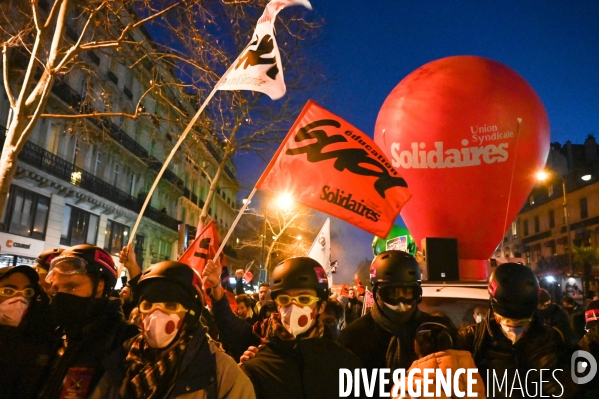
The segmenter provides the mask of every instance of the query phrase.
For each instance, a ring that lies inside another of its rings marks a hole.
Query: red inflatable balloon
[[[375,140],[407,182],[412,196],[401,212],[402,218],[419,245],[425,237],[457,238],[461,280],[486,279],[486,261],[492,254],[524,203],[535,183],[534,174],[544,166],[550,143],[548,118],[542,103],[536,93],[519,74],[499,62],[475,56],[456,56],[442,59],[426,64],[410,74],[396,86],[386,99],[378,115],[375,130]]]
[[[251,282],[253,279],[253,274],[249,271],[247,271],[244,275],[243,277],[245,281],[249,284],[251,284]]]

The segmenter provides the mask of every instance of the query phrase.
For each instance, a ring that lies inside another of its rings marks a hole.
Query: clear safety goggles
[[[36,291],[32,288],[26,288],[22,290],[17,290],[13,288],[9,287],[3,287],[1,288],[0,289],[0,296],[5,297],[13,297],[18,295],[19,294],[26,298],[30,298],[34,296]]]
[[[528,325],[532,320],[532,316],[531,318],[516,319],[504,317],[498,314],[499,313],[494,313],[497,322],[502,325],[513,326],[524,326]]]
[[[87,274],[87,268],[88,264],[87,261],[82,258],[74,256],[60,256],[55,258],[51,261],[49,270],[45,280],[49,283],[52,283],[53,275],[56,273],[68,275],[79,274]]]
[[[179,303],[175,302],[156,302],[142,301],[139,306],[139,311],[142,313],[152,313],[154,310],[159,309],[164,312],[168,314],[173,314],[181,312],[188,312],[193,315],[196,313],[192,310],[189,310]]]
[[[320,298],[312,296],[313,295],[304,294],[296,296],[291,296],[283,294],[277,296],[274,300],[277,305],[282,306],[286,306],[290,305],[293,301],[298,304],[304,306],[309,306],[316,302],[320,301]]]

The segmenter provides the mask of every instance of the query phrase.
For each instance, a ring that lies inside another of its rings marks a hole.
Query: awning
[[[568,240],[567,236],[563,236],[556,239],[556,243],[562,245],[567,245],[568,241]]]
[[[547,247],[551,247],[555,245],[556,240],[554,239],[552,239],[543,243],[543,246]]]

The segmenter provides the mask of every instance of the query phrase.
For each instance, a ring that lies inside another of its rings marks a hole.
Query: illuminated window
[[[97,237],[99,217],[95,215],[78,208],[66,205],[64,209],[60,243],[62,245],[66,245],[71,246],[85,243],[95,245]]]
[[[43,240],[45,236],[50,199],[28,190],[13,185],[10,189],[6,204],[5,211],[0,226],[0,230],[12,234]]]

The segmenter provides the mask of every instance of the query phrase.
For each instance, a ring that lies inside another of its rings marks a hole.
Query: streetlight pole
[[[567,239],[568,251],[568,267],[569,275],[573,275],[572,251],[572,240],[570,232],[569,216],[567,206],[567,202],[566,187],[565,178],[560,175],[562,180],[563,202],[563,206],[564,218],[566,226]]]

